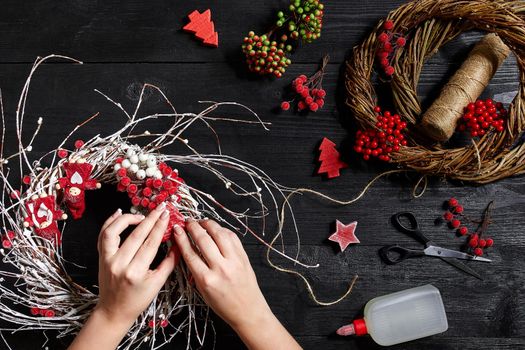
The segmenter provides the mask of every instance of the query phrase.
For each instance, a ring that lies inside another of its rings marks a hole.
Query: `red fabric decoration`
[[[37,235],[49,240],[54,241],[58,245],[60,245],[61,239],[61,233],[58,227],[57,220],[65,219],[63,211],[58,208],[54,196],[51,195],[43,198],[39,197],[25,203],[25,207],[28,215],[24,220],[24,225],[27,227],[33,227],[34,231]]]
[[[319,149],[321,152],[319,158],[321,164],[317,173],[319,174],[326,173],[327,178],[332,178],[340,176],[339,170],[343,168],[347,168],[349,166],[347,164],[340,160],[340,155],[336,148],[334,143],[325,137],[323,139]]]
[[[166,210],[168,210],[170,214],[169,219],[168,227],[163,237],[162,242],[165,242],[169,240],[172,236],[174,232],[174,226],[177,225],[183,228],[185,227],[185,221],[184,217],[174,205],[170,202],[166,202]]]
[[[201,14],[196,9],[188,16],[190,20],[188,24],[183,27],[183,30],[194,34],[196,38],[200,39],[206,45],[214,47],[218,47],[218,34],[215,30],[213,21],[211,19],[211,11],[208,9]]]
[[[339,220],[336,220],[336,231],[328,239],[339,244],[341,251],[345,250],[349,244],[355,244],[360,243],[359,239],[355,235],[355,231],[357,224],[357,220],[347,225],[342,224]]]
[[[64,190],[64,201],[66,205],[71,213],[73,218],[77,219],[81,218],[85,209],[85,190],[89,190],[99,188],[100,184],[94,179],[90,177],[93,166],[88,163],[71,163],[67,162],[62,165],[66,173],[66,177],[58,179],[60,187]]]

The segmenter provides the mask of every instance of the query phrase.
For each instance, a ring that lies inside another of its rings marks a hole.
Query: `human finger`
[[[234,255],[234,248],[232,238],[235,234],[231,231],[223,227],[213,220],[204,220],[199,223],[206,231],[210,235],[217,245],[221,253],[224,257],[228,257]]]
[[[169,210],[164,210],[154,225],[147,238],[137,252],[133,258],[130,265],[134,268],[144,270],[148,270],[150,266],[158,251],[160,245],[162,241],[163,236],[166,231],[168,224],[169,214]]]
[[[198,222],[191,220],[186,223],[186,228],[188,232],[196,246],[207,262],[210,267],[218,263],[224,258],[215,242],[206,231]]]
[[[127,214],[123,214],[118,216],[115,220],[100,233],[100,256],[106,258],[112,256],[117,253],[119,249],[120,239],[120,235],[125,229],[131,225],[136,225],[143,221],[144,217],[143,215]]]
[[[153,210],[149,214],[133,231],[126,239],[120,248],[117,254],[119,260],[125,264],[129,264],[135,255],[142,245],[157,221],[160,217],[166,207],[165,203],[162,203]]]
[[[174,229],[175,231],[175,241],[186,264],[189,268],[193,275],[200,276],[208,272],[209,268],[195,250],[192,245],[187,234],[180,226],[176,225]]]
[[[100,250],[101,237],[103,235],[99,234],[106,229],[116,218],[122,214],[122,211],[119,207],[110,217],[106,219],[101,228],[97,239],[97,250],[99,253],[100,255],[101,249]]]

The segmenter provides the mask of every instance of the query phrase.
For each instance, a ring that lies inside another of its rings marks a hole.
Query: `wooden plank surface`
[[[99,89],[130,109],[135,105],[143,82],[156,84],[166,92],[179,111],[196,112],[202,109],[199,100],[237,101],[253,108],[264,120],[272,123],[269,133],[258,126],[223,123],[215,124],[224,152],[258,166],[283,185],[312,188],[340,199],[352,198],[375,176],[389,167],[360,161],[351,152],[351,133],[340,122],[352,117],[343,105],[341,66],[353,45],[357,44],[378,20],[404,1],[326,1],[326,17],[322,39],[300,49],[291,57],[294,62],[282,80],[259,79],[246,73],[239,47],[242,37],[251,29],[261,31],[273,20],[274,12],[287,1],[146,1],[19,1],[5,0],[0,15],[0,81],[9,127],[13,125],[18,94],[35,56],[53,53],[69,54],[84,61],[84,65],[57,63],[44,66],[35,77],[28,101],[27,118],[29,125],[44,117],[43,135],[35,146],[35,152],[52,149],[78,123],[96,112],[102,114],[81,131],[77,137],[85,138],[117,128],[125,117],[93,89]],[[276,272],[266,264],[264,248],[249,236],[243,239],[263,290],[276,314],[306,349],[380,349],[369,338],[345,339],[334,335],[335,328],[361,314],[365,303],[373,297],[431,282],[441,290],[449,319],[449,330],[443,334],[396,346],[391,349],[525,349],[525,267],[523,229],[525,225],[525,178],[514,178],[483,186],[475,186],[432,179],[424,196],[413,200],[410,194],[418,176],[400,175],[379,181],[361,201],[346,207],[332,205],[309,196],[293,201],[301,235],[301,259],[311,263],[321,262],[321,267],[304,272],[321,299],[331,300],[341,294],[355,273],[360,276],[351,297],[332,307],[317,307],[311,302],[302,283],[292,276]],[[490,232],[497,242],[489,254],[493,264],[469,264],[486,278],[482,281],[464,275],[438,260],[420,259],[389,267],[380,261],[377,252],[382,245],[397,243],[416,247],[417,243],[394,229],[388,220],[398,210],[411,210],[417,215],[425,232],[441,245],[458,250],[464,241],[447,228],[434,222],[442,214],[442,201],[453,195],[460,199],[470,216],[479,216],[487,203],[495,199],[494,221]],[[85,221],[69,225],[65,238],[64,254],[76,263],[87,266],[90,272],[70,267],[70,274],[85,286],[95,285],[97,265],[95,241],[100,223],[123,199],[106,189],[88,196],[89,203],[105,200],[112,204],[100,211],[89,206]],[[332,56],[323,84],[328,94],[325,108],[316,114],[298,115],[275,111],[291,79],[298,74],[314,72],[324,52]],[[446,46],[428,62],[421,77],[419,92],[426,105],[433,99],[446,79],[459,65],[479,35],[470,33]],[[219,49],[205,48],[180,29],[189,11],[210,7],[221,40]],[[337,142],[350,165],[339,178],[328,181],[314,175],[316,167],[316,149],[324,135]],[[327,239],[335,219],[345,222],[358,221],[358,236],[362,243],[341,254]],[[518,89],[515,61],[511,58],[500,69],[485,94],[508,97]],[[195,186],[211,191],[227,201],[233,201],[220,185],[194,169],[184,168],[185,178]],[[39,348],[45,338],[36,333],[4,334],[14,349]],[[212,135],[200,126],[187,134],[191,144],[204,152],[212,152],[216,149]],[[244,347],[223,322],[216,320],[218,349],[239,349]],[[147,94],[144,112],[166,112],[166,107],[157,94]],[[293,253],[296,241],[289,221],[284,241]],[[49,342],[49,349],[64,349],[71,339],[62,339]],[[240,110],[230,109],[222,112],[246,118],[251,117]],[[151,130],[162,129],[167,125],[162,121],[151,123]],[[181,152],[181,145],[175,145],[166,152]],[[275,227],[275,221],[270,219],[268,235]],[[6,148],[13,147],[11,135]],[[275,259],[286,266],[291,264]]]

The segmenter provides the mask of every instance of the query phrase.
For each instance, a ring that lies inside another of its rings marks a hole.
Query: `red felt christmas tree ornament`
[[[188,24],[183,27],[183,30],[193,34],[206,45],[214,47],[218,47],[218,34],[215,30],[214,22],[211,19],[211,11],[212,10],[208,9],[202,13],[196,10],[191,13],[188,17],[190,21]]]
[[[340,176],[340,169],[349,167],[348,165],[340,159],[340,153],[335,149],[335,143],[324,137],[319,148],[320,152],[319,160],[321,164],[317,172],[319,174],[326,174],[327,178],[332,178]]]

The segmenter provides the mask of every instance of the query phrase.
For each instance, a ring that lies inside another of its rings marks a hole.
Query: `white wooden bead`
[[[140,162],[142,163],[146,163],[148,159],[148,155],[146,154],[141,153],[138,157]]]
[[[156,171],[155,169],[154,178],[159,179],[163,178],[161,177],[163,176],[161,171],[157,169]]]
[[[146,161],[148,162],[146,163],[148,167],[156,167],[156,159],[154,158],[150,158]]]
[[[138,165],[136,164],[131,164],[130,168],[129,169],[132,173],[136,173],[139,169]]]
[[[157,169],[153,167],[148,167],[145,172],[146,174],[146,176],[150,177],[154,176],[155,173]]]
[[[113,168],[114,168],[115,173],[116,172],[122,168],[121,164],[120,163],[116,163]]]
[[[135,156],[135,151],[133,149],[129,148],[126,153],[126,156],[129,158],[133,156],[134,154]]]
[[[145,179],[146,175],[146,171],[142,169],[139,169],[136,174],[137,179],[141,180]]]
[[[132,155],[129,159],[132,164],[137,164],[139,161],[138,156],[136,155]]]
[[[128,159],[124,159],[121,164],[122,166],[123,167],[127,169],[128,168],[131,166],[131,162]]]

